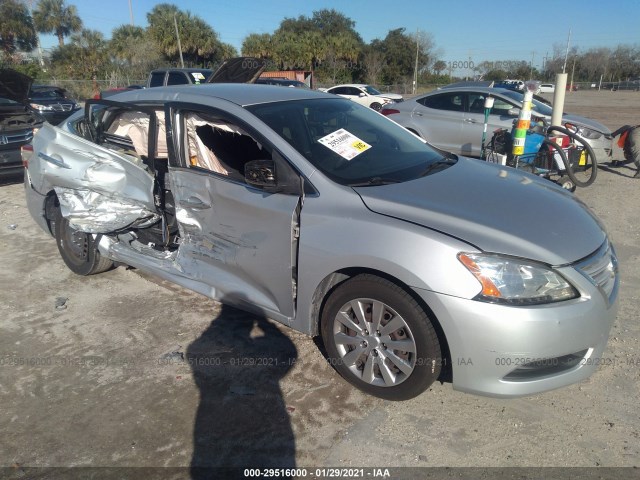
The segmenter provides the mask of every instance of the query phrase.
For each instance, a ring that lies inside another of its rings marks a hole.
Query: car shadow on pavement
[[[614,160],[610,162],[603,164],[598,164],[599,169],[610,173],[624,177],[633,178],[638,170],[633,161],[623,160]]]
[[[195,381],[200,393],[200,401],[194,422],[193,453],[191,464],[192,479],[220,478],[220,468],[234,468],[233,472],[224,472],[227,479],[234,473],[241,476],[243,468],[295,468],[295,439],[284,399],[278,383],[296,363],[297,351],[292,341],[265,317],[253,315],[223,304],[219,314],[201,336],[188,346],[185,359],[191,367]]]

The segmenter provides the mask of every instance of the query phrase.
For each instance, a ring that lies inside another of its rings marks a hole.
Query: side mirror
[[[246,163],[245,166],[245,179],[248,184],[256,187],[265,188],[273,188],[277,186],[277,181],[275,163],[271,160],[254,160]]]
[[[276,164],[273,160],[263,160],[254,160],[250,161],[245,164],[245,181],[250,185],[261,189],[268,193],[279,193],[300,195],[301,191],[299,181],[299,177],[291,172],[288,172],[285,167],[283,175],[278,175]]]
[[[366,93],[362,92],[360,92],[359,95],[359,97],[366,97],[367,95]]]

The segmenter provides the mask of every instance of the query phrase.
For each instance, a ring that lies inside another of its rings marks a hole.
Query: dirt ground
[[[436,384],[416,399],[398,403],[384,401],[360,393],[341,380],[323,358],[314,340],[264,319],[223,306],[204,297],[123,267],[92,277],[77,277],[64,266],[53,240],[38,228],[27,212],[21,183],[0,186],[0,433],[0,477],[34,478],[27,467],[182,467],[197,466],[348,467],[640,467],[640,217],[640,179],[633,179],[633,166],[602,164],[595,185],[575,192],[604,221],[619,255],[621,274],[619,311],[601,367],[587,382],[526,398],[504,400],[474,396],[453,391],[451,384]],[[571,92],[565,110],[598,119],[613,130],[627,123],[640,123],[640,96],[637,92]],[[175,478],[189,478],[188,469],[174,470]],[[638,474],[638,469],[624,473],[628,479]],[[623,160],[619,149],[612,158]],[[427,478],[423,470],[414,477]]]

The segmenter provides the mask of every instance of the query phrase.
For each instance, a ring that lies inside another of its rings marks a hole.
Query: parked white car
[[[391,103],[398,103],[404,101],[401,95],[393,93],[382,93],[370,85],[362,84],[346,84],[336,86],[322,90],[328,93],[336,94],[378,111],[380,111],[384,105]]]
[[[544,83],[540,85],[539,90],[540,93],[554,93],[555,91],[555,85],[550,83]]]

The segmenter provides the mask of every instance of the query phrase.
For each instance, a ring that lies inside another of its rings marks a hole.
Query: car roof
[[[344,87],[365,87],[369,85],[367,84],[341,84],[329,88]]]
[[[463,87],[451,88],[436,90],[425,95],[428,96],[442,93],[463,92],[478,92],[490,94],[504,94],[508,92],[510,93],[515,91],[513,90],[501,88],[489,87],[477,86],[479,87]],[[523,93],[521,92],[515,92],[518,93]]]
[[[132,90],[118,94],[114,100],[121,101],[143,102],[166,101],[177,101],[176,93],[195,94],[199,96],[226,100],[241,106],[275,102],[323,98],[336,99],[335,95],[327,94],[322,92],[305,89],[283,88],[275,88],[271,85],[251,84],[227,84],[222,83],[218,84],[181,85]]]

